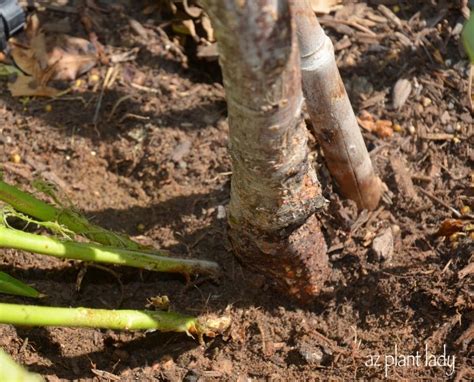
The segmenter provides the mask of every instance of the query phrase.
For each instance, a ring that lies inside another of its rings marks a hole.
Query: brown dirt
[[[377,120],[387,120],[399,125],[401,130],[384,139],[364,130],[364,135],[376,168],[388,189],[379,210],[358,213],[353,204],[340,198],[333,187],[314,138],[311,145],[329,207],[318,215],[328,244],[333,276],[319,300],[302,309],[272,290],[264,279],[242,267],[229,250],[225,220],[217,216],[228,203],[231,167],[227,149],[227,126],[224,93],[217,64],[194,60],[193,43],[188,44],[189,64],[152,25],[158,21],[142,14],[140,1],[128,13],[145,26],[149,39],[145,42],[132,31],[125,16],[113,11],[105,18],[98,36],[111,53],[140,47],[136,60],[121,64],[125,73],[104,96],[97,126],[91,124],[98,97],[92,82],[94,72],[104,78],[106,66],[86,75],[74,96],[52,101],[42,99],[23,101],[9,97],[6,78],[1,80],[0,111],[0,160],[4,165],[4,179],[30,190],[30,181],[39,176],[52,182],[95,222],[181,256],[217,260],[226,273],[219,283],[199,279],[188,285],[179,277],[117,267],[124,290],[110,273],[89,266],[79,292],[75,282],[82,265],[11,250],[1,250],[0,268],[31,284],[49,296],[40,302],[46,305],[116,308],[144,308],[150,296],[169,295],[172,310],[194,314],[229,311],[234,321],[228,334],[206,341],[205,347],[186,335],[80,329],[0,327],[0,345],[31,370],[42,374],[48,380],[163,380],[176,381],[239,380],[323,380],[384,379],[384,358],[394,354],[397,345],[399,355],[423,354],[420,366],[389,368],[390,379],[472,380],[472,276],[464,268],[472,263],[472,241],[466,233],[452,241],[435,235],[444,219],[455,217],[449,207],[459,210],[472,205],[473,188],[472,117],[466,102],[467,61],[459,48],[459,34],[453,33],[462,16],[458,8],[445,2],[400,1],[402,28],[385,21],[375,2],[344,6],[337,16],[357,15],[356,24],[334,23],[335,14],[320,19],[336,45],[338,62],[357,114],[367,110]],[[446,376],[447,368],[424,366],[425,346],[434,354],[443,355],[443,344],[448,354],[456,357],[454,375]],[[409,78],[413,90],[400,111],[392,108],[392,89],[399,78]],[[388,230],[393,232],[393,255],[371,251],[372,240]],[[41,17],[56,20],[68,17],[77,35],[84,34],[77,15],[48,10]],[[153,93],[130,87],[130,77],[157,91]],[[132,97],[121,103],[109,120],[113,106],[124,94]],[[34,303],[27,299],[2,296],[2,301]],[[370,356],[380,355],[378,367],[368,367]],[[465,225],[472,221],[472,214],[461,217]],[[21,156],[18,165],[11,161],[13,153]]]

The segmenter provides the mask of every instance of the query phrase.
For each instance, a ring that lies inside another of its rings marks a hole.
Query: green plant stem
[[[46,203],[23,191],[0,180],[0,199],[11,206],[19,212],[32,216],[41,221],[56,222],[66,227],[77,234],[84,236],[93,241],[108,246],[121,247],[133,250],[149,251],[149,248],[135,242],[125,235],[118,234],[91,223],[84,217],[77,213],[69,209],[57,208]],[[166,257],[166,253],[159,251],[152,252]]]
[[[186,275],[191,274],[204,274],[217,275],[219,272],[219,266],[214,262],[202,260],[184,259],[180,259],[167,256],[160,256],[119,248],[110,247],[89,243],[81,243],[70,241],[61,241],[57,239],[41,235],[33,234],[10,228],[0,226],[0,247],[11,248],[62,258],[110,264],[123,265],[149,270],[163,272],[181,273]]]
[[[4,272],[0,272],[0,293],[36,298],[40,297],[42,295],[38,291],[28,285],[13,277]]]
[[[18,364],[6,353],[0,348],[0,381],[17,382],[40,382],[44,381],[42,377],[36,374],[31,373]]]
[[[83,327],[94,328],[129,330],[148,330],[153,329],[165,332],[183,332],[195,334],[205,334],[196,317],[188,316],[173,312],[130,310],[117,310],[93,309],[80,307],[75,308],[52,307],[27,305],[0,303],[0,323],[7,324],[29,326]]]

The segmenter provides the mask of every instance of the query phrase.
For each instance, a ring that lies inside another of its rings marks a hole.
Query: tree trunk
[[[323,203],[319,183],[314,169],[308,158],[307,131],[301,115],[301,108],[303,102],[295,28],[287,1],[279,0],[203,0],[214,27],[218,42],[220,62],[222,68],[226,93],[230,131],[230,150],[233,171],[228,221],[230,238],[236,255],[246,264],[269,276],[281,289],[303,301],[307,301],[318,294],[329,273],[325,241],[314,213]]]
[[[304,92],[308,109],[313,125],[313,130],[323,150],[328,168],[345,196],[355,201],[359,208],[376,209],[382,193],[381,181],[375,174],[359,127],[336,64],[333,45],[321,27],[314,13],[308,0],[291,0],[296,23],[301,59],[301,68]]]

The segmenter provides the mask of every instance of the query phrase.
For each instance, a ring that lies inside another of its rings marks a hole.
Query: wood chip
[[[396,83],[393,89],[393,105],[394,109],[398,110],[399,109],[405,104],[411,92],[412,88],[412,86],[409,80],[405,79],[399,79]]]
[[[395,26],[400,29],[402,29],[402,25],[401,21],[389,8],[382,4],[378,5],[378,10]]]
[[[380,261],[388,262],[392,259],[394,242],[393,240],[393,236],[391,228],[388,228],[384,231],[374,239],[372,245],[372,250],[377,260]]]
[[[409,171],[407,169],[408,167],[406,163],[403,163],[401,157],[397,156],[392,156],[390,159],[390,164],[392,169],[394,173],[395,181],[400,195],[406,197],[416,202],[420,200],[412,181]]]
[[[469,275],[474,274],[474,263],[470,262],[468,265],[458,272],[458,275],[459,279],[463,279],[465,277]]]
[[[420,135],[420,136],[421,139],[437,141],[442,141],[451,140],[455,137],[454,136],[453,134],[443,133],[429,133]]]
[[[148,35],[147,30],[143,27],[141,23],[134,19],[130,18],[129,20],[129,24],[132,30],[139,36],[145,40],[147,40],[148,39]]]
[[[385,96],[386,96],[384,92],[380,92],[375,95],[360,103],[360,109],[365,109],[369,107],[373,106],[385,100]]]

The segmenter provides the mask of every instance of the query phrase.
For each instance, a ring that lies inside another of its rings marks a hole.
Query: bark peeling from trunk
[[[287,1],[279,0],[203,0],[214,27],[218,41],[220,62],[222,68],[228,108],[230,132],[230,148],[233,170],[229,211],[229,234],[235,253],[246,264],[269,276],[281,289],[302,301],[308,301],[318,294],[329,273],[326,245],[317,220],[314,214],[320,204],[321,192],[315,171],[308,158],[307,132],[301,113],[303,100],[295,28]]]
[[[374,172],[372,164],[349,99],[337,67],[332,43],[321,27],[308,0],[291,0],[292,7],[294,11],[301,57],[301,67],[303,86],[309,113],[313,124],[313,130],[323,150],[328,168],[344,195],[357,203],[358,207],[372,210],[377,207],[382,193],[382,185],[380,180]]]

